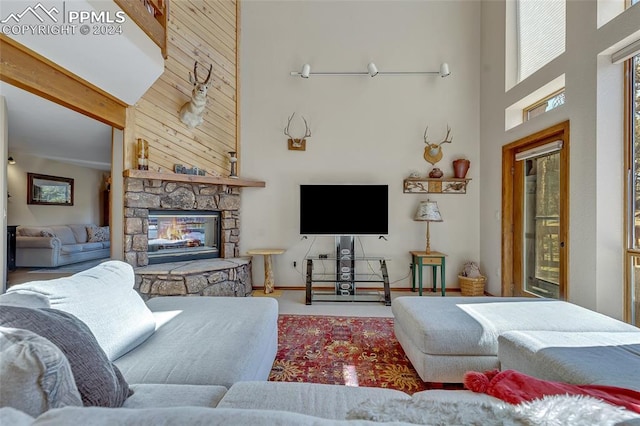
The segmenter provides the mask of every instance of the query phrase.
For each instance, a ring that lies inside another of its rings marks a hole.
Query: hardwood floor
[[[32,270],[29,268],[19,268],[14,271],[8,272],[7,277],[7,288],[17,284],[32,281],[48,280],[72,275],[72,273],[28,273]]]

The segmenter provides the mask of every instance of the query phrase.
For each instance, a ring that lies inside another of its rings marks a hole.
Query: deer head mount
[[[288,123],[284,130],[284,134],[288,137],[288,150],[299,150],[303,151],[306,150],[306,138],[311,137],[311,132],[307,122],[305,118],[301,116],[304,122],[305,126],[305,131],[304,136],[298,138],[294,138],[290,133],[289,128],[292,120],[295,114],[295,111],[288,119]]]
[[[180,120],[189,127],[193,128],[203,123],[203,115],[207,100],[206,96],[211,83],[210,82],[212,70],[212,64],[209,69],[207,77],[203,82],[199,82],[197,74],[198,63],[196,60],[194,67],[193,77],[189,72],[189,80],[193,87],[191,100],[183,105],[180,111]]]
[[[426,145],[424,152],[424,159],[433,165],[442,159],[443,154],[442,151],[442,144],[452,142],[452,138],[450,138],[451,128],[447,125],[447,131],[446,135],[442,141],[438,143],[430,143],[427,137],[428,125],[426,128],[424,134],[424,141]]]

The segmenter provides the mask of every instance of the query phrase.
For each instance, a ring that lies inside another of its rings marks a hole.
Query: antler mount
[[[424,159],[428,162],[433,165],[442,159],[443,156],[442,147],[443,144],[452,142],[452,138],[450,138],[451,129],[447,124],[447,131],[446,135],[442,141],[438,143],[430,143],[427,137],[428,125],[426,128],[423,136],[426,146],[424,152]]]
[[[311,132],[306,120],[302,115],[301,117],[304,122],[305,126],[305,132],[302,137],[296,138],[290,134],[289,128],[292,120],[295,114],[295,111],[288,119],[288,123],[284,130],[284,134],[288,137],[288,149],[293,150],[306,151],[306,139],[311,136]]]

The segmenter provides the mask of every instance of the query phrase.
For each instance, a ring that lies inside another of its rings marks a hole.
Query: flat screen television
[[[388,185],[300,185],[300,234],[317,235],[383,235],[388,234]]]

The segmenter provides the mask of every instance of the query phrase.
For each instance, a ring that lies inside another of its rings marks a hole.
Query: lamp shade
[[[15,159],[11,156],[9,157],[8,158],[8,164],[15,165],[13,164],[17,164],[16,163]]]
[[[443,221],[441,214],[438,207],[437,202],[428,200],[426,201],[421,201],[416,212],[414,219],[416,221],[439,222]]]

